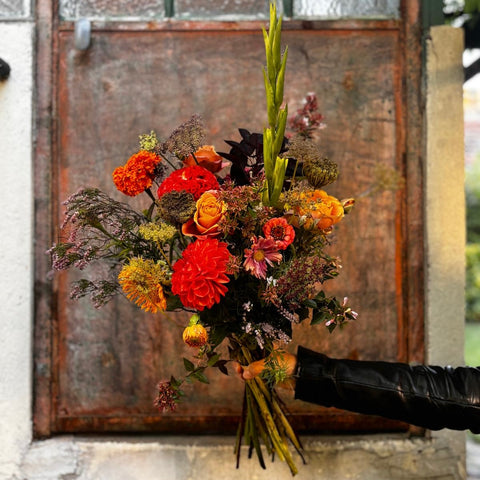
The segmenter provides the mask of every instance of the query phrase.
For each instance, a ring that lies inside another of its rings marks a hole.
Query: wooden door
[[[75,275],[59,275],[52,281],[46,280],[48,261],[43,254],[57,234],[62,218],[61,202],[80,187],[94,185],[124,202],[112,184],[111,172],[137,150],[138,135],[154,129],[162,138],[196,112],[203,117],[208,130],[208,141],[221,151],[226,151],[225,139],[238,139],[238,127],[260,132],[266,120],[262,74],[263,44],[260,21],[224,22],[155,19],[150,22],[94,22],[90,49],[83,51],[75,50],[73,22],[61,19],[55,3],[43,0],[37,4],[40,36],[38,55],[38,140],[36,148],[36,210],[37,254],[35,353],[35,429],[38,436],[69,432],[110,432],[233,433],[240,413],[242,385],[238,379],[211,372],[209,386],[195,386],[174,414],[159,414],[152,405],[157,381],[173,374],[182,375],[182,357],[191,355],[179,339],[187,318],[181,315],[160,316],[143,313],[122,298],[97,311],[86,299],[75,303],[68,298],[68,285]],[[421,53],[418,2],[403,2],[399,18],[379,20],[285,21],[283,38],[289,49],[285,97],[293,113],[308,92],[316,92],[327,126],[319,138],[326,154],[340,165],[341,176],[331,193],[341,198],[359,196],[370,188],[379,168],[404,176],[405,188],[364,197],[337,230],[334,251],[341,256],[343,268],[331,291],[341,297],[346,296],[360,317],[346,329],[329,334],[323,326],[297,329],[294,342],[340,357],[408,361],[423,360],[423,231],[421,145]],[[291,401],[288,405],[300,432],[405,430],[406,425]]]

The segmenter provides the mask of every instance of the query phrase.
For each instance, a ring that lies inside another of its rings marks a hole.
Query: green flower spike
[[[283,186],[288,159],[284,159],[279,157],[284,137],[288,113],[288,106],[282,108],[286,63],[288,50],[288,46],[282,56],[281,51],[281,38],[282,16],[278,20],[275,3],[273,1],[270,5],[270,25],[268,33],[263,29],[266,57],[266,66],[263,70],[266,95],[269,128],[264,128],[263,139],[263,150],[266,187],[264,191],[262,200],[265,205],[272,206],[278,202]]]

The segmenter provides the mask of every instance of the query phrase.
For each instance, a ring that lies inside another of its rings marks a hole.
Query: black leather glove
[[[433,430],[445,428],[460,430],[470,429],[474,433],[480,433],[480,368],[464,367],[411,366],[401,363],[333,359],[299,346],[298,353],[298,365],[295,398],[329,407],[334,407],[359,413],[377,415],[401,421]]]

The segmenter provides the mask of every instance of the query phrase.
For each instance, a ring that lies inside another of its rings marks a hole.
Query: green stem
[[[167,157],[161,154],[158,156],[161,156],[162,159],[171,166],[173,170],[176,170],[177,169],[170,161]]]
[[[280,459],[288,464],[293,475],[299,472],[294,462],[288,447],[287,440],[281,433],[283,431],[287,432],[287,437],[295,439],[294,445],[298,450],[302,450],[291,427],[285,429],[285,423],[289,423],[282,413],[280,416],[281,408],[276,399],[276,394],[273,390],[271,393],[261,378],[255,377],[254,379],[246,381],[246,387],[250,390],[255,401],[250,407],[254,412],[256,408],[255,405],[258,406],[258,412],[266,429],[265,434],[270,439],[272,452],[276,452]],[[246,364],[252,363],[252,357],[251,352],[242,344],[241,351]],[[257,418],[252,428],[258,426],[263,429],[262,424]],[[275,418],[279,418],[279,423],[276,422]]]
[[[160,242],[157,242],[157,247],[163,257],[167,263],[171,270],[173,268],[172,265],[171,259],[169,259],[166,255]]]

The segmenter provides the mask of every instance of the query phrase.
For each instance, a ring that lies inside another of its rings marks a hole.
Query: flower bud
[[[338,167],[336,163],[325,157],[318,157],[313,159],[309,158],[304,161],[303,168],[303,174],[314,188],[320,188],[334,182],[338,176]]]
[[[189,325],[184,329],[182,337],[184,342],[191,347],[200,347],[204,346],[207,342],[208,338],[208,334],[204,326],[200,322],[199,324],[200,318],[199,314],[194,314],[190,319]]]
[[[174,225],[178,224],[182,224],[188,221],[193,216],[196,209],[196,203],[192,194],[185,191],[186,190],[178,191],[173,190],[166,193],[158,200],[158,215],[165,221]]]
[[[350,199],[346,199],[342,200],[342,205],[344,209],[344,213],[347,214],[352,210],[355,204],[355,199],[353,198],[348,198]]]

